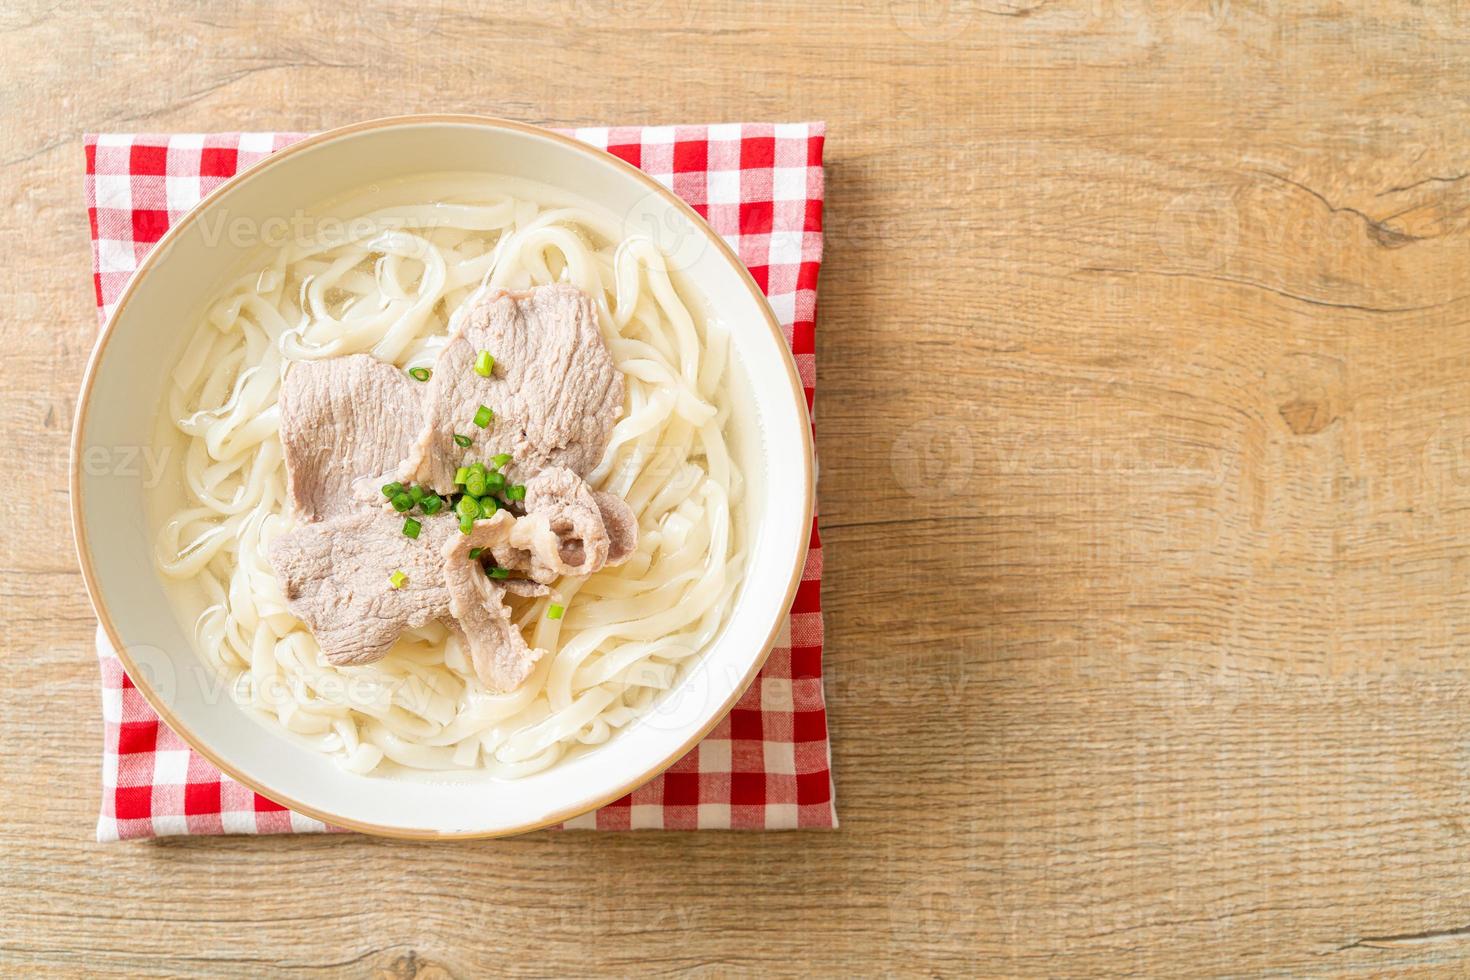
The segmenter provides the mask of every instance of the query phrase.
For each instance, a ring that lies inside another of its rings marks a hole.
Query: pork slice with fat
[[[443,549],[450,536],[460,537],[455,520],[447,515],[415,518],[422,524],[417,539],[403,534],[403,515],[377,510],[364,510],[299,525],[274,540],[267,555],[283,591],[290,611],[311,629],[328,661],[336,665],[363,665],[383,658],[403,631],[449,615],[450,601],[444,578]],[[396,588],[391,576],[401,571],[406,579]]]
[[[564,575],[582,576],[625,561],[637,547],[637,520],[626,503],[612,494],[592,491],[582,478],[567,468],[551,467],[532,478],[526,484],[525,515],[516,520],[503,540],[491,547],[498,565],[526,573],[534,581],[547,584]]]
[[[609,545],[606,566],[618,566],[627,561],[637,548],[638,536],[637,517],[624,499],[606,491],[594,491],[594,497],[609,540]]]
[[[591,471],[601,458],[623,402],[623,381],[600,334],[591,298],[571,284],[553,284],[522,292],[486,292],[459,319],[437,361],[425,394],[425,417],[398,473],[403,481],[426,485],[443,495],[454,491],[453,476],[464,460],[484,461],[503,452],[512,458],[502,471],[511,483],[524,483],[549,466],[563,466],[582,476]],[[494,367],[488,378],[474,371],[481,351],[494,356]],[[494,419],[482,429],[473,420],[482,405],[494,411]],[[455,436],[472,440],[468,448],[456,444]]]
[[[448,596],[449,609],[464,636],[476,674],[489,689],[499,692],[513,691],[528,678],[545,651],[530,647],[510,617],[510,611],[505,602],[507,584],[489,578],[480,562],[468,556],[473,548],[491,549],[507,540],[516,521],[507,511],[499,511],[490,519],[477,522],[469,534],[458,534],[443,546],[443,574]]]
[[[401,371],[366,354],[297,363],[288,370],[279,394],[280,431],[287,474],[287,493],[297,522],[306,523],[342,516],[356,509],[354,484],[392,472],[410,448],[421,427],[422,413],[416,383]]]

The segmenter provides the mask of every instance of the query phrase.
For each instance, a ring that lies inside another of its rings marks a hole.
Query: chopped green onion
[[[462,448],[467,448],[471,446],[473,440],[468,436],[458,434],[454,434],[453,439],[456,444],[457,445]]]
[[[507,579],[509,576],[509,569],[496,566],[492,566],[487,569],[488,576],[493,579]]]
[[[395,511],[402,513],[407,511],[413,507],[413,502],[410,496],[406,493],[397,493],[391,500],[391,504]]]
[[[489,471],[482,462],[471,462],[468,466],[470,472],[479,474],[482,478],[487,475]]]
[[[483,548],[471,548],[467,556],[472,560],[478,559],[483,551]]]
[[[418,538],[421,528],[420,522],[411,517],[405,519],[403,527],[403,533],[408,537],[414,539]]]
[[[511,461],[512,457],[510,453],[499,453],[492,457],[491,461],[496,469],[502,468]]]
[[[551,604],[547,613],[547,618],[553,620],[561,620],[565,611],[564,606],[557,604]]]
[[[486,495],[480,498],[478,502],[483,516],[488,518],[494,515],[499,509],[499,505],[494,497]]]
[[[475,521],[473,517],[461,516],[459,522],[459,528],[462,534],[468,534],[472,532]]]
[[[415,505],[422,503],[427,495],[425,490],[420,486],[415,485],[409,488],[407,492],[409,496]]]
[[[506,480],[504,476],[497,472],[492,472],[487,475],[484,481],[485,487],[489,493],[498,493],[504,490],[506,486]]]
[[[390,576],[390,583],[394,589],[400,589],[407,581],[407,575],[401,570],[395,570]]]
[[[473,423],[480,428],[486,428],[494,418],[493,412],[488,406],[480,405],[473,418]]]
[[[487,485],[485,476],[471,468],[464,485],[466,493],[475,497],[480,497],[485,495]]]
[[[445,501],[436,494],[430,493],[423,500],[420,505],[424,513],[431,516],[439,512],[442,508]]]
[[[471,520],[478,519],[481,515],[480,505],[474,497],[469,495],[462,496],[456,505],[456,512],[462,519],[467,518]]]
[[[430,380],[432,373],[430,369],[423,367],[415,367],[408,371],[409,375],[419,382],[426,382]]]
[[[495,361],[494,357],[487,351],[482,350],[478,354],[474,367],[475,372],[482,377],[490,377],[492,373]]]
[[[523,485],[514,485],[509,487],[505,491],[505,496],[508,500],[521,501],[525,499],[526,493],[526,487]]]
[[[383,495],[391,500],[395,496],[403,492],[403,487],[401,483],[397,482],[392,482],[385,485],[381,488]]]
[[[467,467],[459,467],[456,472],[453,482],[457,485],[463,485],[466,481],[470,472]]]

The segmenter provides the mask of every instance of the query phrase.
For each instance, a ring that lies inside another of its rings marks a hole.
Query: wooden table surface
[[[190,0],[153,5],[11,2],[0,8],[1,454],[11,465],[0,550],[0,960],[3,973],[471,976],[489,973],[779,972],[1021,975],[1470,973],[1470,252],[1469,11],[1403,0],[981,0],[728,4],[707,0],[551,0],[504,11],[486,3],[232,4]],[[841,830],[827,833],[537,834],[508,841],[427,845],[350,837],[93,844],[100,730],[92,619],[71,546],[64,477],[75,387],[94,334],[80,144],[85,130],[315,129],[409,111],[472,111],[555,125],[826,119],[829,239],[820,286],[818,411],[830,701]]]

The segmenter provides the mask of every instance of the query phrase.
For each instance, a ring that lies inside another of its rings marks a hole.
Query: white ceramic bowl
[[[764,297],[733,253],[689,208],[645,174],[607,154],[537,127],[477,117],[423,116],[379,120],[340,129],[294,144],[233,179],[172,228],[142,264],[98,342],[82,385],[73,436],[71,486],[74,529],[82,570],[100,622],[141,692],[174,730],[224,771],[283,805],[338,826],[384,835],[427,838],[505,835],[554,824],[616,799],[671,765],[713,727],[751,682],[774,642],[800,579],[808,543],[813,494],[812,450],[806,404],[787,345]],[[670,242],[689,286],[732,328],[735,371],[744,376],[749,398],[737,398],[736,448],[746,479],[747,571],[728,623],[688,676],[645,717],[600,747],[522,780],[375,777],[348,774],[328,758],[264,727],[229,700],[180,627],[154,566],[152,530],[145,516],[148,466],[125,464],[149,447],[167,373],[211,295],[256,245],[250,237],[210,234],[221,226],[261,228],[372,182],[435,171],[481,171],[527,178],[580,193],[641,228],[692,230],[694,238]]]

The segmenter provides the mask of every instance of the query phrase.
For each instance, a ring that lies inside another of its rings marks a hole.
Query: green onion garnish
[[[470,534],[473,528],[475,522],[473,517],[461,516],[459,522],[459,528],[462,534]]]
[[[565,610],[563,606],[559,604],[551,604],[547,613],[547,618],[553,620],[560,620],[564,614]]]
[[[492,566],[487,569],[487,573],[490,578],[497,579],[507,579],[509,576],[509,569],[496,566]]]
[[[442,509],[444,502],[437,494],[429,493],[423,500],[420,505],[424,513],[431,516],[437,513]]]
[[[421,528],[420,522],[411,517],[405,519],[403,527],[403,533],[408,537],[414,539],[418,538]]]
[[[400,493],[391,498],[391,504],[395,511],[402,513],[407,511],[413,507],[413,502],[410,496],[406,493]]]
[[[502,468],[511,461],[512,457],[510,453],[499,453],[492,457],[491,461],[496,469]]]
[[[454,434],[453,439],[456,444],[462,448],[467,448],[471,446],[472,442],[471,437],[459,434]]]
[[[402,570],[395,570],[390,576],[390,583],[394,589],[400,589],[407,581],[407,576]]]
[[[475,520],[481,516],[481,509],[479,504],[473,496],[465,495],[457,503],[455,509],[457,514],[463,519]]]
[[[487,484],[484,476],[472,468],[468,475],[464,485],[466,493],[475,497],[481,497],[485,495]]]
[[[479,558],[484,549],[482,548],[471,548],[468,554],[469,559],[474,560]]]
[[[407,492],[409,496],[415,505],[420,504],[426,498],[427,494],[425,490],[420,486],[415,485],[409,488]]]
[[[463,485],[466,481],[470,472],[467,467],[459,467],[456,472],[453,482],[457,485]]]
[[[492,410],[488,406],[480,405],[473,418],[473,423],[480,428],[486,428],[494,418]]]
[[[478,504],[484,517],[491,517],[499,510],[499,505],[495,498],[487,495],[479,499]]]
[[[488,493],[499,493],[505,489],[506,485],[506,480],[504,476],[497,472],[492,472],[487,475],[484,482]]]
[[[487,351],[482,350],[478,354],[474,367],[475,372],[482,377],[490,377],[492,373],[495,361],[492,355]]]
[[[408,370],[409,375],[419,382],[426,382],[430,380],[432,373],[430,369],[423,367],[416,367]]]
[[[392,482],[385,485],[381,488],[383,495],[391,500],[395,496],[403,492],[403,487],[401,483],[397,482]]]
[[[514,485],[507,488],[504,495],[509,500],[520,501],[524,500],[526,493],[526,487],[523,485]]]

